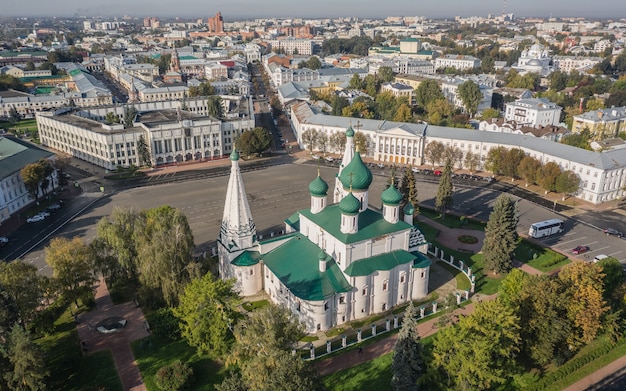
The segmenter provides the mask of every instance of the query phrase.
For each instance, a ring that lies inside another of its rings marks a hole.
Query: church
[[[263,290],[274,303],[289,308],[305,326],[307,333],[323,331],[344,323],[387,311],[398,305],[427,297],[430,266],[431,262],[426,255],[428,245],[421,232],[413,223],[414,206],[408,202],[401,211],[402,195],[393,184],[381,193],[382,211],[369,206],[368,191],[373,179],[372,173],[354,147],[354,131],[350,126],[346,131],[346,146],[331,196],[334,203],[328,204],[329,184],[318,174],[309,185],[310,208],[295,212],[285,220],[285,235],[265,240],[258,239],[238,162],[239,156],[236,149],[230,154],[231,170],[226,195],[223,218],[218,239],[219,270],[221,279],[236,278],[236,288],[243,297],[254,295]]]

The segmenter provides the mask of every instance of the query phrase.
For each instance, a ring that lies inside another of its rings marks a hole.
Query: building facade
[[[545,98],[531,98],[527,99],[523,99],[511,102],[505,104],[505,112],[504,116],[506,120],[515,122],[522,125],[526,125],[536,127],[540,126],[557,125],[560,123],[560,119],[562,108],[554,103]]]
[[[308,333],[326,330],[344,323],[389,310],[410,300],[424,299],[428,294],[430,261],[425,255],[428,244],[417,227],[413,225],[413,206],[400,207],[402,196],[393,185],[382,193],[383,211],[372,209],[368,204],[368,191],[372,181],[372,174],[361,159],[359,152],[346,148],[345,160],[351,160],[338,174],[341,197],[340,202],[328,204],[329,185],[318,175],[310,184],[311,205],[309,209],[297,211],[285,220],[286,236],[264,241],[258,240],[238,165],[238,155],[235,150],[231,155],[232,167],[226,195],[223,220],[218,241],[218,250],[221,278],[236,278],[236,286],[244,297],[253,295],[263,290],[274,303],[282,305],[291,310],[305,326]],[[352,146],[353,129],[346,130],[347,146]]]
[[[417,166],[426,164],[443,165],[443,161],[437,162],[427,161],[423,153],[429,142],[441,142],[444,146],[457,148],[464,156],[457,163],[456,168],[468,168],[464,161],[470,151],[479,158],[478,170],[485,170],[485,163],[490,150],[494,148],[503,147],[508,149],[519,148],[527,155],[535,158],[543,164],[554,162],[563,170],[570,170],[580,177],[579,190],[572,195],[578,198],[596,204],[623,198],[626,194],[626,155],[622,149],[611,149],[599,151],[589,151],[541,138],[510,133],[479,131],[470,129],[435,126],[423,123],[419,124],[374,120],[359,119],[355,127],[367,140],[367,148],[361,154],[374,161],[410,166]],[[353,119],[322,114],[312,110],[306,102],[301,102],[291,106],[291,116],[292,128],[299,144],[303,149],[308,146],[302,139],[302,133],[312,128],[329,136],[351,125]],[[331,153],[340,153],[340,150],[330,150]]]

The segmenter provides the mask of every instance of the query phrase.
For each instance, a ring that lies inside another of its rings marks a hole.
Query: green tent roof
[[[354,277],[359,276],[367,276],[378,270],[389,270],[399,265],[408,263],[414,261],[417,257],[413,254],[404,250],[396,250],[389,253],[381,254],[353,262],[346,268],[345,273],[350,276]]]
[[[349,292],[352,288],[333,259],[328,257],[326,272],[319,272],[319,256],[320,248],[303,235],[299,233],[285,243],[261,257],[264,263],[280,280],[292,294],[301,299],[312,301],[320,301],[336,293]]]
[[[415,256],[414,264],[413,262],[412,268],[424,268],[429,267],[432,263],[432,261],[424,254],[420,252],[416,251],[415,251],[411,253]]]
[[[353,243],[382,236],[388,234],[405,230],[410,230],[412,226],[402,221],[393,224],[386,221],[380,212],[375,211],[368,208],[359,214],[358,219],[358,232],[354,234],[346,234],[341,232],[341,212],[339,208],[339,204],[335,204],[326,207],[318,213],[314,214],[307,210],[302,210],[298,212],[303,216],[312,221],[336,238],[345,244]],[[287,221],[288,224],[296,222],[291,216]]]
[[[318,175],[309,185],[309,191],[311,195],[320,197],[328,195],[327,194],[327,192],[329,187],[327,183],[321,178],[319,174]]]
[[[372,182],[373,178],[372,173],[362,160],[359,151],[356,151],[352,160],[343,168],[339,177],[342,184],[345,189],[351,188],[357,190],[364,190],[368,189]]]

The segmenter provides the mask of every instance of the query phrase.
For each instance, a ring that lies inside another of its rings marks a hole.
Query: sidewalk
[[[146,323],[142,310],[132,302],[128,302],[115,306],[111,300],[105,281],[102,277],[95,285],[95,298],[97,310],[82,314],[78,318],[79,322],[77,326],[79,336],[85,354],[106,349],[110,349],[124,390],[141,391],[146,390],[143,380],[130,346],[130,342],[143,338],[149,335],[145,327]],[[127,322],[126,326],[119,332],[108,334],[103,334],[97,331],[98,325],[110,318],[124,318]]]

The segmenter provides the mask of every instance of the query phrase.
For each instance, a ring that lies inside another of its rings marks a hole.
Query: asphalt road
[[[166,204],[181,209],[188,217],[199,252],[208,251],[214,246],[223,214],[224,199],[228,180],[227,169],[209,170],[210,177],[199,177],[197,172],[193,180],[147,186],[117,191],[97,199],[98,193],[89,192],[73,201],[61,215],[49,221],[46,230],[28,224],[21,234],[17,232],[13,245],[3,250],[0,256],[8,261],[30,250],[22,259],[37,266],[42,273],[50,275],[50,270],[46,264],[43,250],[49,242],[49,237],[60,235],[67,237],[78,236],[89,242],[95,235],[95,226],[98,220],[109,215],[115,206],[140,209],[151,208]],[[301,165],[287,164],[260,167],[243,165],[243,176],[253,217],[261,236],[283,229],[285,219],[297,210],[309,207],[310,197],[307,186],[317,173],[317,164],[310,163]],[[544,243],[569,255],[572,248],[578,245],[589,245],[591,250],[579,258],[590,260],[596,255],[603,254],[613,256],[626,264],[626,240],[606,236],[589,224],[567,219],[565,234],[543,239]],[[487,183],[455,183],[454,211],[465,215],[487,220],[493,203],[500,193]],[[519,232],[525,233],[533,222],[562,216],[521,198],[518,204],[520,213]],[[374,180],[370,190],[370,204],[379,207],[381,193],[387,182],[388,169],[372,168]],[[418,196],[424,205],[433,206],[437,188],[436,178],[418,177],[419,185]],[[337,166],[320,165],[321,176],[328,182],[332,192]],[[65,225],[58,227],[74,215],[78,214]],[[80,214],[82,208],[87,208]]]

